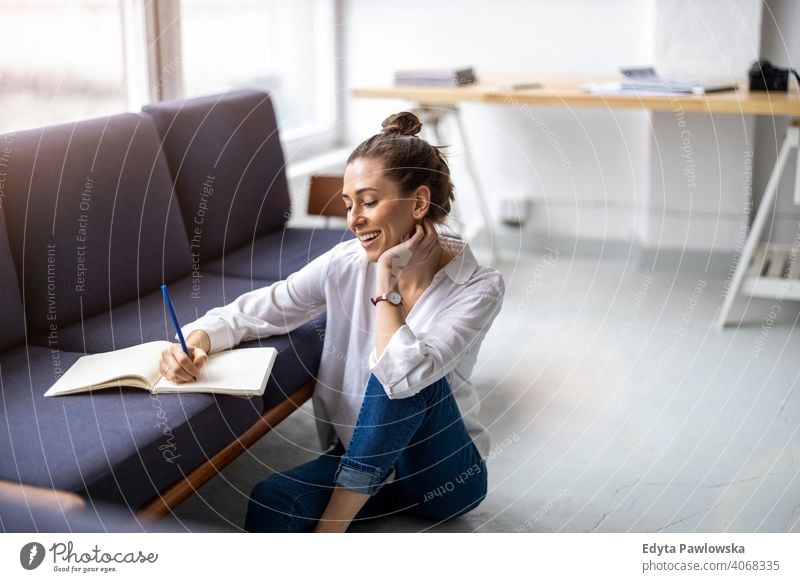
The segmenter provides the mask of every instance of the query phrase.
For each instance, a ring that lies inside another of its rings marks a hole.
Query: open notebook
[[[124,386],[142,388],[155,394],[168,393],[195,393],[200,392],[232,395],[246,397],[263,394],[277,354],[276,348],[266,347],[228,350],[210,355],[196,381],[176,384],[163,377],[159,367],[161,352],[172,345],[169,341],[155,341],[114,351],[83,356],[68,369],[44,395],[48,397],[89,391],[103,388]]]

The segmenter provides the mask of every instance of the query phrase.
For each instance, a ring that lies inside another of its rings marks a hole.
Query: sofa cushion
[[[219,95],[176,101],[152,103],[142,110],[152,118],[161,136],[164,150],[174,181],[192,250],[200,259],[201,268],[208,261],[221,256],[224,250],[238,248],[265,233],[281,228],[289,217],[290,199],[284,168],[284,160],[272,101],[266,93],[254,91],[238,91]]]
[[[178,532],[183,533],[187,531],[216,533],[219,529],[208,525],[182,522],[177,523],[164,520],[152,523],[139,519],[132,511],[117,504],[112,504],[95,501],[83,510],[70,512],[53,507],[39,505],[18,499],[10,499],[0,496],[0,533],[48,533],[52,532],[87,533],[131,533],[150,532],[163,533]]]
[[[275,347],[278,352],[265,392],[262,397],[265,410],[276,405],[310,381],[315,379],[318,371],[322,353],[325,332],[326,318],[324,313],[288,334],[258,339],[241,343],[240,348],[267,346]]]
[[[205,265],[204,270],[217,274],[265,280],[282,280],[337,244],[354,236],[350,230],[289,228],[280,231],[261,236],[250,245],[227,253],[221,258]]]
[[[157,340],[175,341],[175,331],[170,315],[166,310],[162,292],[158,290],[144,295],[140,298],[114,307],[107,311],[63,327],[59,331],[59,346],[69,351],[93,353],[110,351]],[[225,278],[216,275],[200,274],[200,278],[190,275],[169,284],[169,291],[178,320],[182,324],[193,321],[204,314],[208,309],[228,303],[240,295],[268,283],[231,277]],[[35,334],[30,341],[41,345],[45,338]]]
[[[191,255],[177,204],[173,199],[170,175],[159,146],[159,140],[150,119],[140,114],[123,114],[16,133],[13,139],[13,156],[7,172],[5,188],[5,209],[12,252],[20,278],[29,329],[47,330],[50,325],[59,327],[106,310],[157,288],[163,282],[178,279],[192,269]]]
[[[2,325],[0,325],[0,351],[13,345],[24,342],[25,335],[23,309],[17,275],[8,242],[7,232],[4,214],[2,210],[2,199],[0,199],[0,303],[3,307]]]
[[[156,395],[135,388],[109,389],[60,397],[44,398],[42,393],[56,380],[54,352],[46,348],[20,348],[0,354],[4,396],[0,403],[0,418],[9,424],[0,433],[0,479],[77,492],[98,500],[124,503],[135,510],[241,435],[258,420],[263,409],[261,397],[245,398],[204,394]],[[80,355],[58,351],[58,363],[65,371]]]

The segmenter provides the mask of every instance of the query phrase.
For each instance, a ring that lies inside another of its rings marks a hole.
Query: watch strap
[[[389,297],[391,294],[395,294],[399,295],[396,290],[391,290],[375,297],[370,299],[373,305],[377,306],[378,303],[382,301],[387,301],[393,305],[402,305],[402,298],[399,302],[395,303],[390,300]]]

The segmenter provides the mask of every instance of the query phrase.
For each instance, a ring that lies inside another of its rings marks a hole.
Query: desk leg
[[[469,146],[463,122],[458,108],[454,108],[453,112],[456,120],[462,143],[464,147],[466,165],[475,189],[476,196],[482,216],[490,250],[490,263],[496,265],[501,261],[497,247],[497,243],[492,225],[492,221],[485,195],[486,194],[479,180],[478,175],[471,148]]]
[[[465,161],[470,178],[474,186],[475,193],[482,219],[482,226],[488,237],[490,249],[490,264],[498,264],[500,260],[489,210],[485,197],[485,192],[482,188],[468,142],[459,110],[456,106],[446,105],[419,104],[413,111],[421,120],[424,126],[430,127],[438,146],[447,142],[441,130],[441,121],[447,114],[453,114],[465,153]],[[474,233],[463,232],[462,236],[469,241]],[[464,228],[464,221],[459,219],[460,226]],[[482,227],[478,226],[477,231]]]
[[[774,167],[771,174],[762,199],[757,210],[753,225],[748,235],[730,286],[726,294],[723,305],[716,323],[717,328],[721,330],[726,326],[729,313],[738,294],[756,248],[758,244],[768,216],[774,204],[781,176],[788,160],[790,152],[799,146],[800,118],[791,122],[789,126]],[[800,176],[796,176],[795,181],[800,180]]]

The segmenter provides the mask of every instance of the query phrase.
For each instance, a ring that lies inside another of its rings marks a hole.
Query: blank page
[[[148,385],[152,385],[160,376],[159,363],[162,351],[170,346],[171,342],[163,341],[154,341],[114,351],[83,356],[64,373],[54,385],[44,395],[49,396],[67,393],[91,386],[98,386],[112,381],[117,378],[135,376],[147,379]]]
[[[160,393],[171,392],[210,392],[243,396],[262,395],[277,354],[277,349],[269,347],[228,350],[211,355],[201,371],[201,375],[196,381],[177,384],[162,377],[155,386],[154,392]]]

